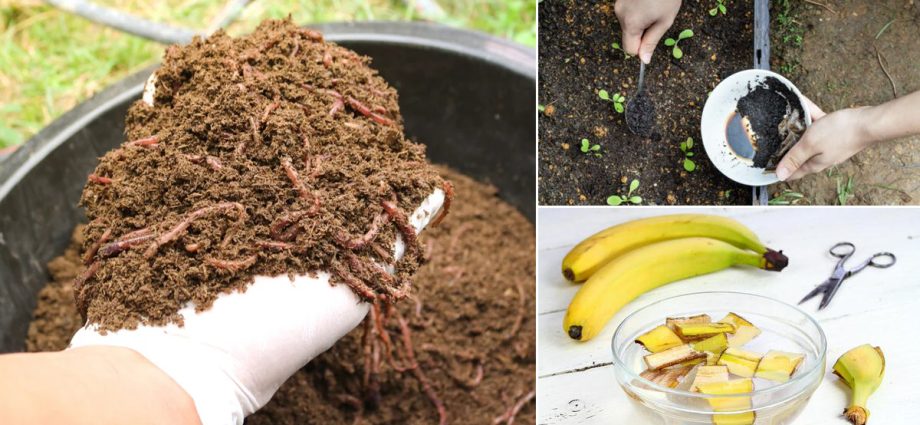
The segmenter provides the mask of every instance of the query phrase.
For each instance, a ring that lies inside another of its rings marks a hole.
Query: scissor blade
[[[820,294],[824,292],[825,284],[821,284],[815,288],[804,297],[800,300],[798,304],[802,304]]]

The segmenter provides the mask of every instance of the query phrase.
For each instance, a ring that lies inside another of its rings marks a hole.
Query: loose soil
[[[440,227],[428,229],[420,235],[431,260],[418,270],[411,300],[397,304],[401,317],[408,321],[417,359],[446,409],[450,423],[490,423],[520,401],[525,400],[515,418],[517,423],[535,423],[535,410],[531,398],[535,368],[534,269],[534,226],[512,207],[497,198],[497,190],[444,168],[440,173],[456,184],[457,197],[449,219]],[[368,392],[363,380],[368,369],[363,340],[365,331],[372,322],[372,317],[288,380],[267,406],[247,419],[247,424],[407,424],[436,423],[438,414],[409,371],[398,373],[385,361],[379,362],[376,377],[379,399],[376,409],[362,399]],[[73,301],[71,280],[83,266],[79,256],[82,234],[78,228],[70,248],[48,265],[54,279],[41,291],[26,343],[28,351],[51,351],[64,349],[82,322]],[[385,328],[396,345],[400,338],[400,330],[395,320]]]
[[[880,104],[892,99],[894,94],[891,84],[880,63],[884,63],[900,96],[920,89],[920,51],[914,47],[920,28],[920,2],[913,0],[849,0],[845,1],[824,1],[833,11],[805,2],[790,2],[789,19],[794,21],[792,27],[784,27],[778,19],[783,11],[780,2],[774,2],[772,28],[773,70],[781,70],[810,98],[827,112],[850,107]],[[818,173],[789,184],[779,184],[771,187],[772,197],[781,196],[785,190],[800,193],[805,196],[799,203],[824,204],[840,204],[837,188],[852,178],[853,190],[847,204],[881,205],[920,204],[920,137],[914,136],[869,148],[828,172]],[[792,37],[796,31],[802,31],[802,46],[796,46]]]
[[[753,1],[727,1],[728,15],[710,16],[706,9],[712,5],[686,1],[666,37],[676,38],[683,29],[691,28],[696,35],[679,43],[684,55],[681,60],[673,59],[670,48],[660,45],[646,71],[646,90],[657,109],[660,140],[635,136],[627,128],[623,114],[616,113],[611,104],[598,98],[599,89],[631,97],[637,83],[639,64],[638,58],[625,59],[623,53],[612,48],[613,41],[622,44],[621,32],[610,1],[547,0],[539,3],[540,104],[553,106],[552,110],[546,108],[539,118],[539,203],[553,205],[604,204],[608,196],[627,192],[630,180],[637,179],[642,183],[636,193],[648,204],[751,204],[751,193],[748,187],[733,182],[719,173],[705,155],[700,138],[700,119],[707,94],[723,79],[736,72],[752,67],[753,23]],[[689,137],[696,141],[693,158],[698,168],[689,174],[682,166],[684,155],[679,145]],[[581,153],[577,145],[583,137],[601,145],[602,158]]]
[[[253,34],[234,39],[221,32],[183,47],[170,46],[158,71],[153,108],[140,100],[130,107],[126,121],[128,141],[104,156],[88,182],[81,200],[90,221],[83,233],[88,269],[75,280],[74,290],[81,313],[102,331],[133,328],[140,324],[183,323],[177,311],[191,301],[198,310],[206,310],[221,292],[245,289],[255,275],[309,274],[321,269],[332,271],[334,284],[348,284],[363,300],[398,300],[406,295],[406,285],[421,261],[421,250],[406,215],[437,187],[451,188],[426,161],[424,146],[408,141],[403,134],[396,92],[369,65],[370,59],[323,40],[320,33],[299,28],[289,21],[265,21]],[[398,232],[408,244],[407,256],[398,262],[395,278],[373,262],[393,263],[391,248]]]

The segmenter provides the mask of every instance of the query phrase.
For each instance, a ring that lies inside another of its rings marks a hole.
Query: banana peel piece
[[[730,347],[741,347],[743,346],[761,334],[761,330],[754,325],[749,321],[738,315],[736,313],[730,312],[722,319],[717,323],[726,323],[734,325],[736,329],[734,333],[728,337],[728,342]]]
[[[703,324],[687,323],[679,323],[674,326],[677,328],[676,334],[685,340],[702,340],[718,334],[733,333],[735,332],[735,325],[724,323],[707,323]]]
[[[750,409],[752,408],[751,396],[730,396],[736,394],[743,394],[753,392],[754,388],[751,378],[743,378],[718,382],[706,383],[699,385],[699,392],[711,395],[726,395],[726,397],[715,397],[707,399],[711,408],[717,412],[727,412]],[[751,411],[742,413],[720,414],[714,414],[712,419],[714,425],[753,425],[757,415]]]
[[[720,357],[717,364],[727,366],[730,372],[735,375],[745,378],[752,378],[755,374],[762,357],[760,354],[733,347],[729,347]]]
[[[712,321],[710,316],[706,314],[699,315],[687,317],[670,318],[666,318],[666,326],[676,333],[677,331],[677,325],[682,324],[702,324],[711,323]]]
[[[853,425],[865,425],[870,414],[867,408],[867,400],[881,384],[885,369],[885,359],[881,348],[866,344],[854,348],[844,354],[838,359],[833,368],[834,372],[852,389],[853,395],[850,405],[844,411],[844,415]]]
[[[700,366],[697,370],[695,377],[689,389],[692,392],[699,392],[699,386],[705,384],[722,382],[726,382],[730,379],[730,375],[727,366]]]
[[[787,382],[806,357],[802,354],[771,350],[762,358],[757,368],[755,377],[769,380],[780,383]]]
[[[653,371],[672,366],[697,359],[705,359],[706,355],[705,352],[701,352],[693,349],[689,344],[675,347],[661,352],[654,353],[644,356],[644,360],[649,370]]]
[[[683,366],[679,365],[677,366],[671,367],[659,370],[647,370],[641,373],[640,376],[656,384],[671,388],[675,388],[680,384],[680,379],[687,375],[691,370],[693,366]]]
[[[660,352],[684,344],[680,337],[676,334],[667,326],[661,325],[638,337],[635,342],[641,345],[647,350],[652,353]]]

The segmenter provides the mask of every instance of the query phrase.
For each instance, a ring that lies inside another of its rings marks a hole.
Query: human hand
[[[806,107],[811,115],[813,123],[805,132],[801,138],[789,151],[778,164],[776,171],[777,177],[782,181],[796,180],[808,174],[822,171],[829,167],[843,162],[871,144],[871,139],[865,131],[864,118],[865,107],[845,109],[826,114],[809,99],[805,98]]]
[[[618,18],[623,34],[623,47],[626,53],[639,56],[643,63],[649,64],[655,48],[660,40],[672,25],[681,5],[681,0],[617,0],[615,4],[615,12]]]
[[[347,285],[330,286],[329,273],[321,272],[314,276],[296,276],[292,281],[285,275],[272,277],[258,276],[245,292],[221,294],[210,309],[196,313],[194,305],[188,305],[179,312],[183,317],[184,325],[151,326],[143,325],[133,330],[122,330],[100,334],[94,325],[86,325],[73,337],[70,348],[101,346],[125,347],[138,352],[176,382],[193,400],[202,425],[242,424],[244,418],[266,404],[285,380],[359,324],[368,312],[371,305],[361,300]],[[437,188],[408,219],[418,233],[438,214],[446,194]],[[394,257],[397,261],[405,251],[405,245],[399,235],[394,248]]]

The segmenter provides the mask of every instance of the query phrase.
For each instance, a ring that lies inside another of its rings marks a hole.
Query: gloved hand
[[[134,330],[122,330],[101,335],[93,324],[78,330],[69,348],[92,346],[118,346],[131,349],[141,354],[179,384],[193,400],[203,425],[242,424],[244,418],[266,404],[285,380],[359,324],[368,312],[370,305],[362,301],[345,285],[330,286],[328,273],[320,272],[316,277],[298,276],[292,281],[285,275],[272,277],[260,276],[243,292],[221,294],[210,309],[198,313],[192,304],[180,310],[185,325],[149,326],[143,325]],[[437,215],[444,201],[445,193],[437,188],[408,219],[418,233]],[[399,259],[406,249],[399,235],[394,248],[394,258]]]

